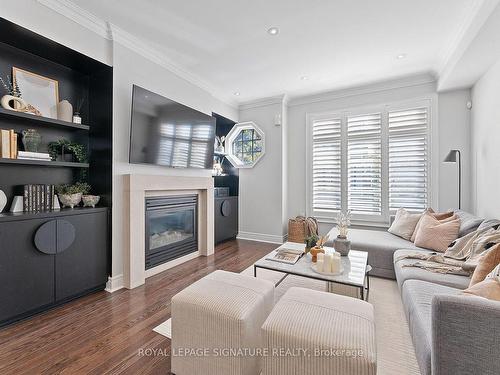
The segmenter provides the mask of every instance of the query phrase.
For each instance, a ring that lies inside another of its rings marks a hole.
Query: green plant
[[[48,151],[50,155],[52,160],[56,160],[58,155],[62,155],[63,151],[68,152],[74,155],[77,162],[84,163],[87,161],[87,155],[85,147],[83,145],[69,141],[69,140],[63,138],[56,141],[48,143]]]
[[[7,91],[8,95],[11,95],[20,98],[22,97],[20,88],[19,87],[16,80],[12,79],[9,75],[7,75],[7,79],[5,80],[1,77],[0,76],[0,81],[5,90]]]
[[[308,250],[315,246],[316,246],[317,243],[319,239],[319,236],[315,234],[311,234],[311,235],[305,238],[306,249]]]
[[[82,182],[78,182],[72,185],[70,184],[57,185],[56,190],[57,194],[62,195],[68,195],[80,193],[84,195],[88,194],[91,190],[91,186],[87,183]]]

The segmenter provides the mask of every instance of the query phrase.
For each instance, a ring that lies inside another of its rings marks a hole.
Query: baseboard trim
[[[105,290],[110,293],[112,293],[119,290],[124,288],[124,278],[123,274],[122,274],[111,277],[112,276],[108,277],[108,283],[107,281]]]
[[[261,242],[281,244],[285,242],[286,242],[286,235],[278,236],[280,235],[274,235],[258,233],[248,232],[242,232],[240,231],[237,236],[237,239],[256,241]]]

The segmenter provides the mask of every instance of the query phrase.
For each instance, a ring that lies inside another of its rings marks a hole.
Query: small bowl
[[[92,207],[94,208],[96,206],[100,199],[100,196],[92,195],[83,195],[82,198],[84,207]]]
[[[79,204],[82,198],[82,194],[81,193],[78,193],[74,194],[62,194],[58,195],[58,197],[63,206],[64,207],[68,207],[73,208]]]

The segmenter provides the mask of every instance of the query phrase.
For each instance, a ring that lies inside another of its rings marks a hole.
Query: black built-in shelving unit
[[[7,206],[0,215],[0,301],[0,325],[11,322],[92,291],[103,289],[110,271],[111,257],[112,153],[112,114],[113,68],[6,20],[0,17],[0,76],[5,77],[12,74],[12,67],[17,67],[59,81],[59,100],[67,100],[74,105],[83,97],[87,98],[81,111],[82,125],[0,108],[0,129],[13,129],[18,134],[19,150],[22,150],[22,130],[35,128],[42,137],[40,152],[47,152],[47,143],[63,138],[85,145],[88,153],[88,162],[0,159],[0,189],[4,191],[8,198]],[[98,208],[63,209],[59,211],[12,213],[7,212],[15,195],[22,195],[22,186],[26,184],[70,184],[82,179],[91,184],[93,194],[102,196]],[[66,219],[75,229],[75,243],[59,254],[44,254],[34,245],[34,236],[44,223]],[[1,90],[0,97],[6,93]]]
[[[224,187],[229,189],[229,197],[215,197],[214,202],[215,232],[215,243],[219,243],[236,237],[238,230],[238,206],[239,184],[239,176],[238,169],[233,166],[227,158],[223,155],[215,153],[214,157],[222,161],[222,166],[225,173],[223,176],[214,176],[214,187]],[[213,113],[213,115],[216,119],[216,136],[226,136],[236,123],[235,122],[220,115]]]

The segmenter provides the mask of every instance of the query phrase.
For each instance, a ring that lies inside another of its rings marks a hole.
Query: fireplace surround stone
[[[214,253],[214,186],[212,177],[187,177],[125,174],[125,199],[127,206],[125,211],[126,233],[128,240],[124,254],[124,281],[125,287],[131,289],[144,284],[146,278],[163,271],[192,258],[199,256],[208,256]],[[145,266],[145,238],[146,224],[145,205],[146,197],[183,195],[195,193],[198,197],[198,251],[150,269],[146,271]]]

